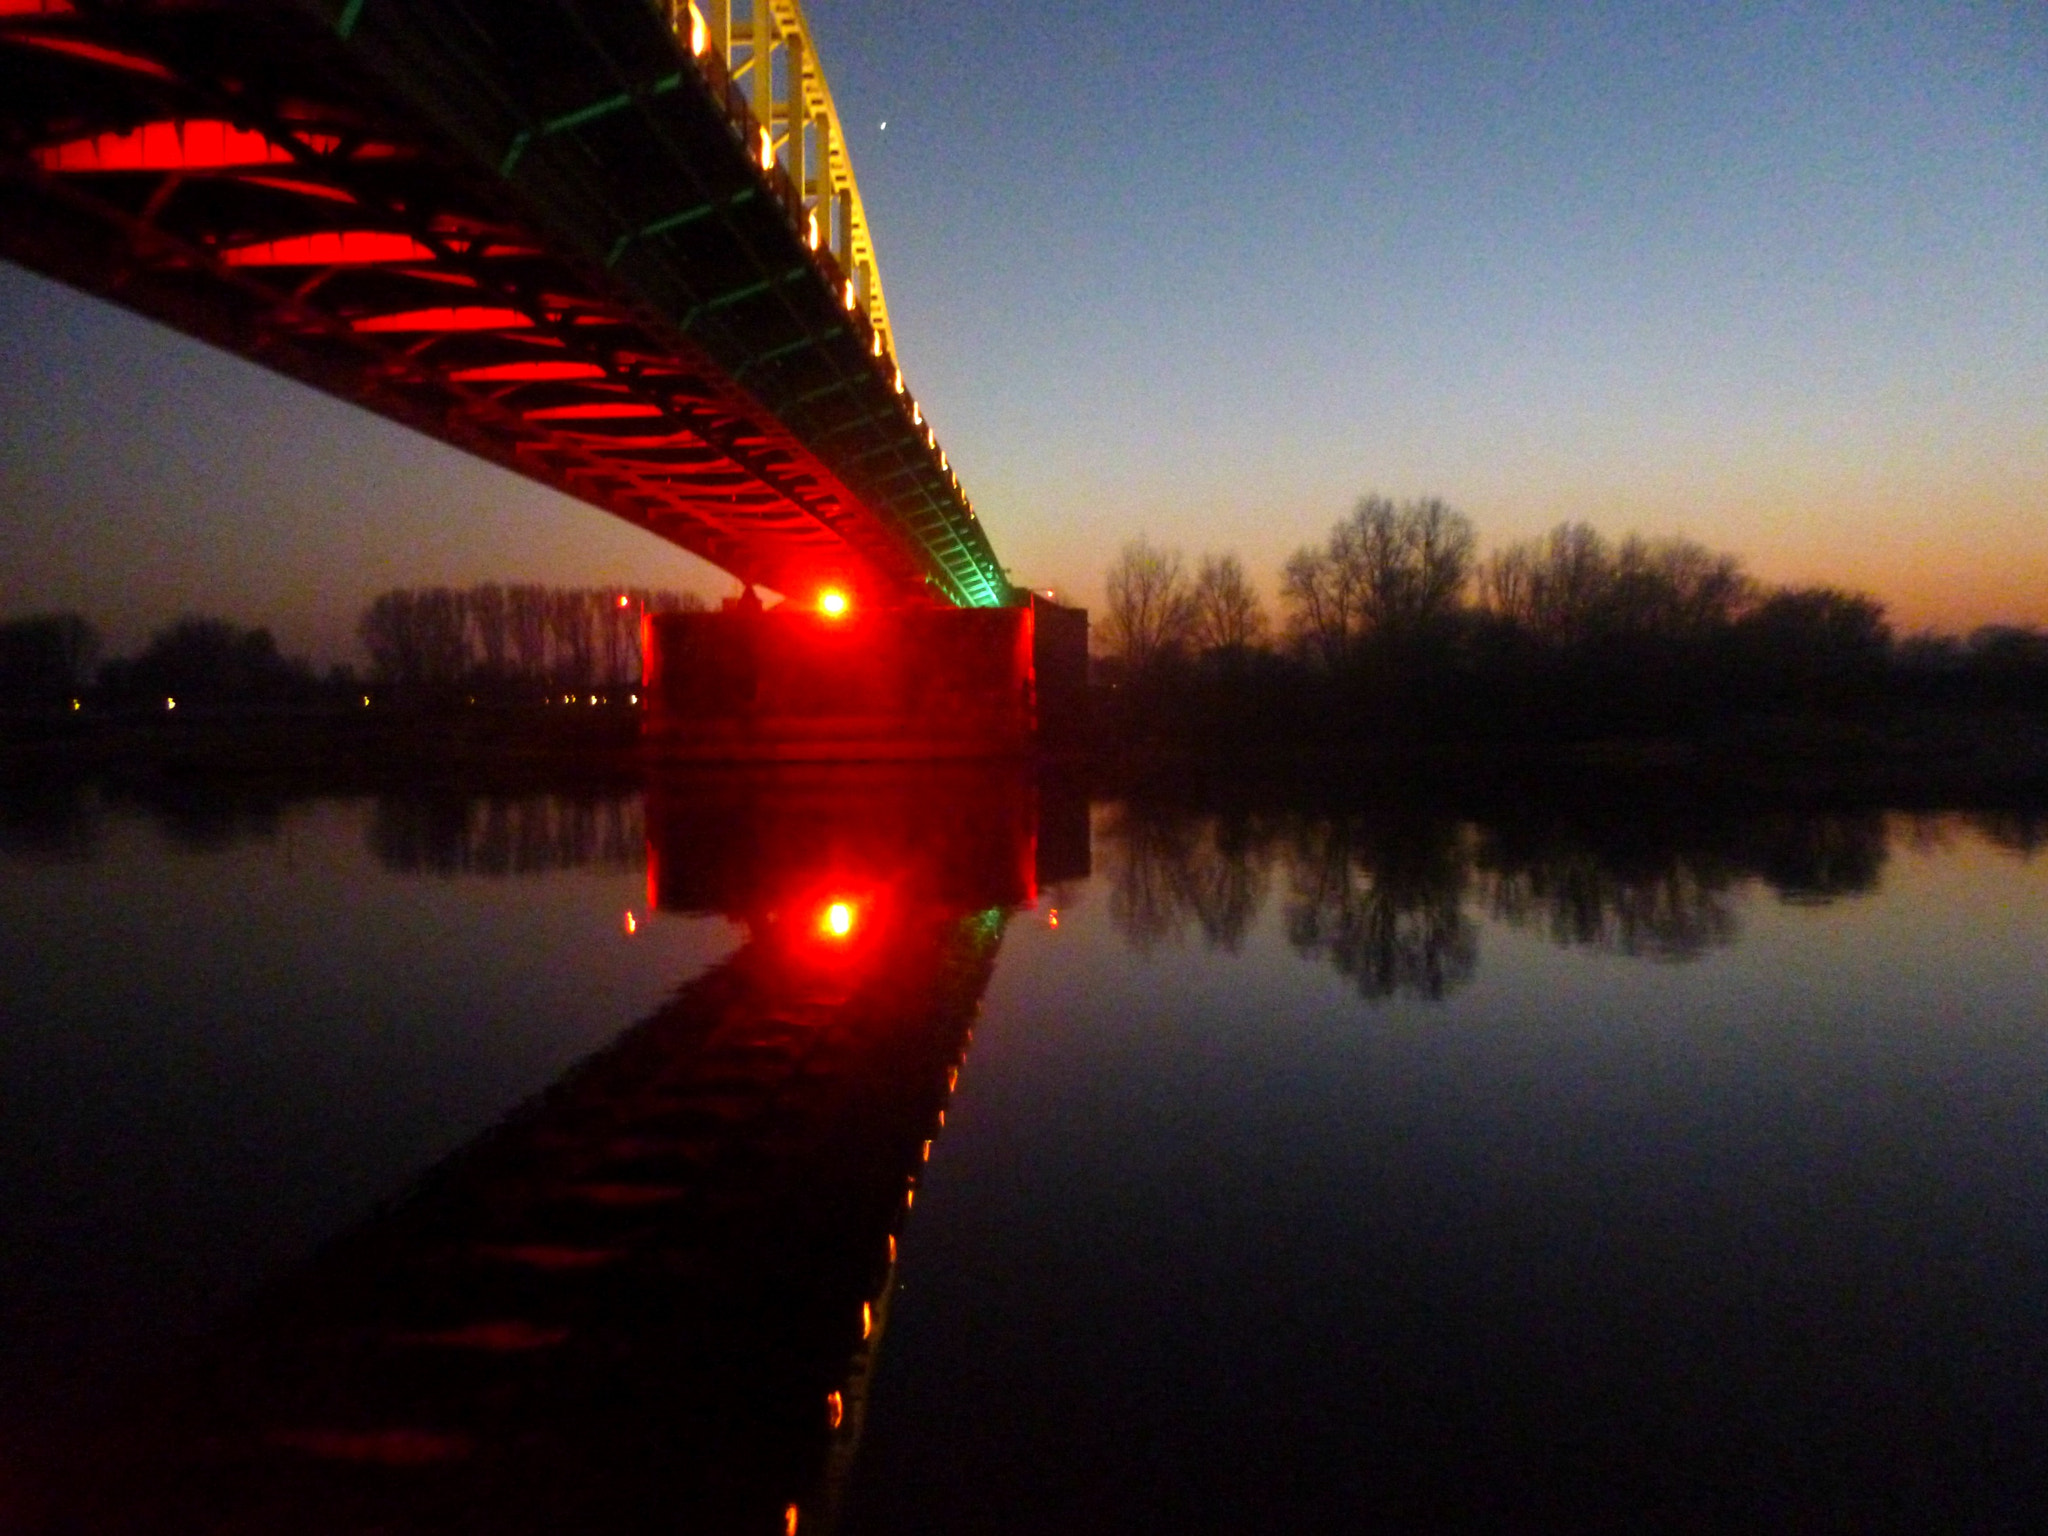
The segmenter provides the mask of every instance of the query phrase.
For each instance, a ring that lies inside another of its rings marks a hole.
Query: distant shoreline
[[[1690,795],[1780,803],[1848,801],[1907,805],[2048,799],[2048,716],[2029,710],[1902,710],[1875,722],[1795,716],[1753,717],[1689,736],[1625,736],[1583,741],[1426,739],[1409,742],[1211,745],[1098,738],[1040,755],[1037,769],[1098,795],[1339,802],[1386,795],[1406,800],[1484,800],[1517,794],[1670,797]],[[444,788],[478,793],[636,788],[652,776],[693,771],[658,760],[640,743],[637,712],[628,707],[561,705],[428,710],[317,708],[192,712],[174,719],[144,713],[0,718],[0,790],[65,781],[255,780],[309,793]]]

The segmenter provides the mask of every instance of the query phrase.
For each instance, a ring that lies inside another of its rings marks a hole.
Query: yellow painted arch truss
[[[813,241],[827,245],[854,285],[856,302],[891,357],[895,350],[874,248],[841,123],[799,0],[665,0],[672,24],[694,58],[715,50],[729,78],[744,90],[750,110],[768,139],[762,147],[763,163],[778,163],[801,194],[805,215],[813,221]]]

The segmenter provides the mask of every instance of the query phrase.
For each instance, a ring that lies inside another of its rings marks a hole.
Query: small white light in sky
[[[881,120],[878,127],[878,131],[885,132],[888,125],[886,120]]]

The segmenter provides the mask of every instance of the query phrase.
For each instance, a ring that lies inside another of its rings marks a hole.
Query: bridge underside
[[[745,579],[793,595],[838,583],[869,604],[1005,605],[1012,594],[936,440],[831,252],[807,226],[801,190],[754,154],[746,104],[715,53],[701,58],[648,0],[304,0],[184,0],[114,5],[82,0],[0,0],[0,253],[466,449],[645,527]]]

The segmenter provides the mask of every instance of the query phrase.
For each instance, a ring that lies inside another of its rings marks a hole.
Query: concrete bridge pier
[[[788,602],[768,611],[737,603],[715,613],[649,614],[643,631],[643,737],[661,757],[679,761],[772,762],[911,760],[1018,757],[1029,753],[1044,735],[1058,737],[1085,696],[1086,613],[1035,599],[1028,605],[1000,608],[801,606]]]

